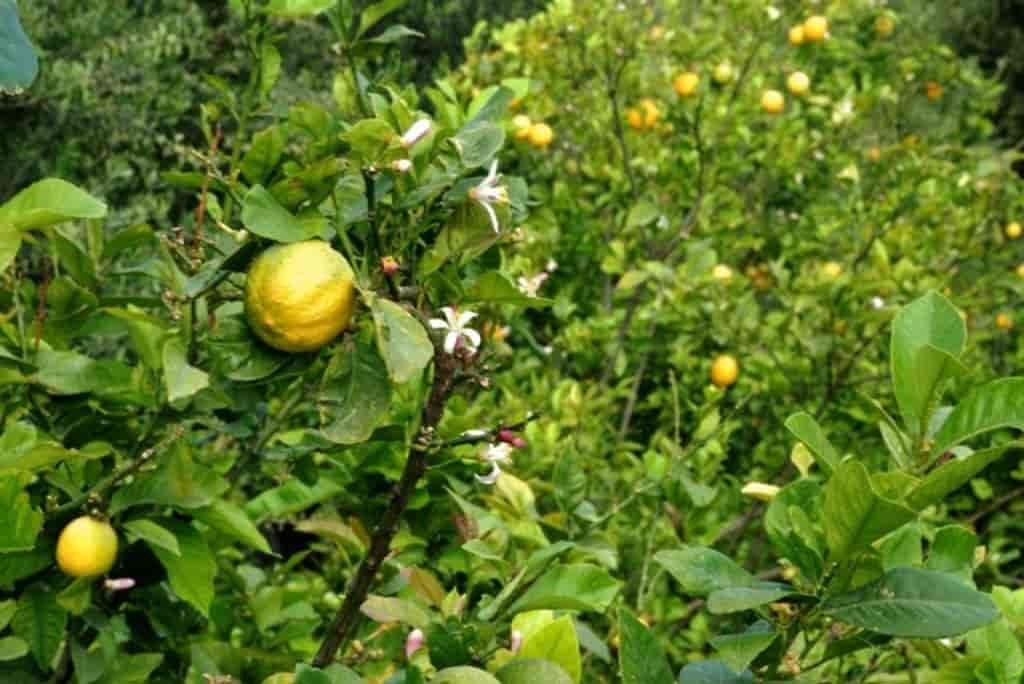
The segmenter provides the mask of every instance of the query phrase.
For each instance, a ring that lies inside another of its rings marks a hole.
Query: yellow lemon
[[[803,35],[805,40],[809,42],[821,42],[825,40],[828,32],[828,21],[826,17],[818,15],[807,18],[803,25]]]
[[[715,67],[713,74],[714,80],[719,84],[723,85],[727,84],[733,80],[733,66],[728,62],[723,62]]]
[[[660,113],[658,109],[657,104],[654,100],[647,98],[640,101],[640,103],[644,110],[644,124],[646,128],[653,128],[660,117]]]
[[[809,91],[810,85],[810,79],[804,72],[798,71],[791,74],[787,80],[787,88],[792,95],[797,96],[805,95]]]
[[[739,369],[739,365],[737,361],[733,356],[727,355],[719,355],[713,362],[711,369],[711,379],[714,384],[720,388],[725,388],[734,384],[738,377]]]
[[[530,128],[528,138],[530,143],[534,146],[540,148],[545,148],[553,142],[554,134],[552,128],[548,125],[544,123],[535,123]]]
[[[878,146],[874,146],[869,148],[867,152],[868,159],[873,162],[877,162],[881,160],[882,154],[881,150]]]
[[[729,281],[733,276],[733,272],[731,268],[724,264],[717,264],[712,271],[712,277],[717,280],[724,281]]]
[[[887,15],[881,15],[876,20],[874,25],[876,34],[882,37],[888,37],[893,33],[895,26],[893,19]]]
[[[804,29],[803,25],[795,25],[788,31],[788,40],[791,45],[796,46],[800,46],[805,42]]]
[[[1015,221],[1008,224],[1005,229],[1005,233],[1007,238],[1015,240],[1021,237],[1022,233],[1022,229],[1021,224]]]
[[[526,140],[529,136],[532,123],[528,116],[521,114],[515,116],[512,121],[513,128],[515,129],[515,138],[519,140]]]
[[[92,577],[104,574],[110,570],[115,561],[118,547],[117,536],[110,523],[87,516],[81,516],[70,522],[62,531],[59,537],[56,549],[56,559],[59,567],[66,574],[73,577]]]
[[[684,72],[676,77],[673,83],[674,88],[677,94],[681,97],[688,97],[692,96],[696,93],[699,83],[699,75],[693,72]]]
[[[776,90],[768,90],[762,95],[761,102],[762,109],[769,114],[779,114],[783,112],[785,107],[785,99],[782,93]]]
[[[1004,313],[999,313],[996,318],[996,325],[1000,330],[1007,331],[1013,328],[1014,324],[1012,318],[1008,315]]]
[[[842,272],[842,266],[838,262],[830,261],[824,264],[822,268],[824,274],[833,279],[838,278]]]
[[[255,333],[272,348],[287,352],[302,352],[315,351],[331,341],[346,328],[351,318],[355,303],[354,273],[345,258],[320,239],[273,246],[261,254],[253,263],[248,272],[245,293],[245,307],[248,320]]]
[[[1021,264],[1017,266],[1016,272],[1019,278],[1024,278],[1024,263]]]
[[[925,90],[926,96],[930,101],[935,102],[942,98],[944,91],[943,86],[937,82],[933,81],[928,81],[925,85]]]
[[[630,127],[641,131],[644,127],[644,114],[639,110],[635,108],[630,108],[627,112],[627,120]]]

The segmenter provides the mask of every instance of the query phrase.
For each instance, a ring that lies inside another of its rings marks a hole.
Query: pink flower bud
[[[409,658],[424,645],[425,641],[424,633],[419,629],[415,629],[408,635],[405,646],[405,654],[407,659]]]
[[[510,650],[514,655],[518,653],[522,646],[523,642],[523,634],[517,630],[511,631],[510,644]]]
[[[389,256],[381,257],[381,270],[384,275],[391,276],[399,271],[400,266],[397,260],[393,257]]]
[[[136,585],[136,581],[131,578],[112,578],[105,580],[104,584],[105,588],[110,591],[119,591],[131,589]]]
[[[508,429],[501,429],[498,434],[499,440],[506,443],[511,444],[517,437],[514,432]]]
[[[521,437],[516,436],[510,443],[514,448],[519,449],[526,448],[527,444],[526,440]]]

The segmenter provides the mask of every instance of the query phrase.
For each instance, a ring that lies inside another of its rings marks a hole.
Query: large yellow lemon
[[[59,567],[66,574],[73,577],[92,577],[102,575],[110,570],[115,561],[118,547],[117,535],[109,523],[86,516],[82,516],[70,522],[62,531],[59,537],[56,549],[56,559]]]
[[[322,240],[311,240],[272,247],[261,254],[253,263],[247,275],[245,298],[245,307],[248,320],[255,333],[270,346],[285,352],[305,352],[317,350],[333,340],[349,323],[355,303],[354,274],[345,258]]]

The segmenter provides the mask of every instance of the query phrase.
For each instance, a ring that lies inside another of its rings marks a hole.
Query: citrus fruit
[[[996,318],[996,324],[999,329],[1006,331],[1012,329],[1014,325],[1012,318],[1008,315],[1004,313],[999,313]]]
[[[644,127],[644,114],[639,109],[633,108],[627,109],[627,121],[630,127],[637,130],[642,130]]]
[[[830,278],[838,278],[842,272],[842,266],[838,262],[830,261],[824,264],[822,268],[824,274]]]
[[[540,148],[546,148],[553,140],[554,135],[552,128],[548,125],[544,123],[535,123],[530,127],[528,137],[529,142],[534,146]]]
[[[261,254],[253,263],[248,272],[245,293],[245,308],[248,320],[255,333],[272,348],[287,352],[302,352],[315,351],[333,340],[349,323],[355,303],[354,274],[345,258],[320,239],[273,246]]]
[[[728,62],[723,62],[715,67],[713,74],[713,77],[716,82],[722,85],[729,83],[733,78],[733,70],[732,65]]]
[[[770,114],[778,114],[783,112],[785,107],[785,99],[782,93],[776,90],[766,90],[762,96],[761,101],[762,110]]]
[[[803,36],[806,41],[811,42],[821,42],[825,40],[828,32],[828,20],[825,16],[816,15],[808,18],[803,25]]]
[[[796,46],[802,45],[805,42],[804,29],[802,25],[795,25],[788,31],[788,40],[791,45]]]
[[[59,567],[66,574],[73,577],[92,577],[104,574],[114,565],[118,547],[117,535],[109,523],[89,516],[81,516],[71,521],[60,533],[56,549],[56,559]]]
[[[810,87],[810,79],[804,72],[798,71],[791,74],[787,80],[787,88],[792,95],[796,96],[801,96],[807,93]]]
[[[731,280],[733,273],[732,269],[728,265],[722,264],[717,264],[712,271],[712,277],[717,280],[724,281]]]
[[[1022,263],[1016,268],[1016,272],[1019,278],[1024,278],[1024,263]]]
[[[943,86],[937,82],[933,81],[928,81],[925,85],[925,90],[926,96],[930,101],[935,102],[942,98],[944,91]]]
[[[876,146],[872,146],[872,147],[868,149],[867,155],[869,159],[874,162],[877,162],[881,160],[882,153],[880,148]]]
[[[699,83],[699,75],[693,72],[684,72],[676,77],[673,83],[674,88],[677,94],[681,97],[688,97],[692,96],[696,93]]]
[[[888,37],[893,33],[895,26],[893,19],[887,15],[880,15],[875,22],[875,33],[881,37]]]
[[[526,140],[529,136],[532,123],[529,117],[520,113],[514,117],[512,121],[512,124],[515,130],[515,138],[519,140]]]
[[[648,98],[640,101],[640,103],[644,110],[644,127],[649,128],[653,128],[660,117],[660,113],[658,109],[657,104],[654,100]]]
[[[738,377],[739,365],[736,359],[729,355],[719,355],[713,362],[711,370],[711,379],[714,384],[720,388],[725,388],[734,384]]]
[[[1017,239],[1021,237],[1022,233],[1022,229],[1021,224],[1015,221],[1010,223],[1006,226],[1005,231],[1006,236],[1010,239]]]

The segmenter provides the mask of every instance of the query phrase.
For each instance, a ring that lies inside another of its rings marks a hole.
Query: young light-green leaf
[[[572,618],[568,616],[563,616],[538,629],[536,632],[525,638],[518,656],[524,658],[540,659],[555,664],[569,676],[570,681],[580,684],[582,674],[582,663],[579,644]]]
[[[572,684],[573,680],[564,670],[551,661],[537,658],[520,659],[521,655],[516,659],[504,666],[496,672],[495,676],[501,684]]]
[[[816,461],[826,474],[831,474],[840,464],[840,455],[825,434],[824,430],[814,418],[805,412],[800,412],[790,416],[785,423],[786,428],[811,451]]]
[[[106,215],[107,208],[105,204],[71,183],[55,178],[48,178],[37,182],[20,192],[0,207],[0,224],[8,224],[21,231],[43,228],[70,220],[79,219],[100,219]]]
[[[513,613],[542,609],[591,611],[601,613],[607,610],[620,588],[620,583],[601,567],[582,563],[555,566],[543,574],[508,610]]]

